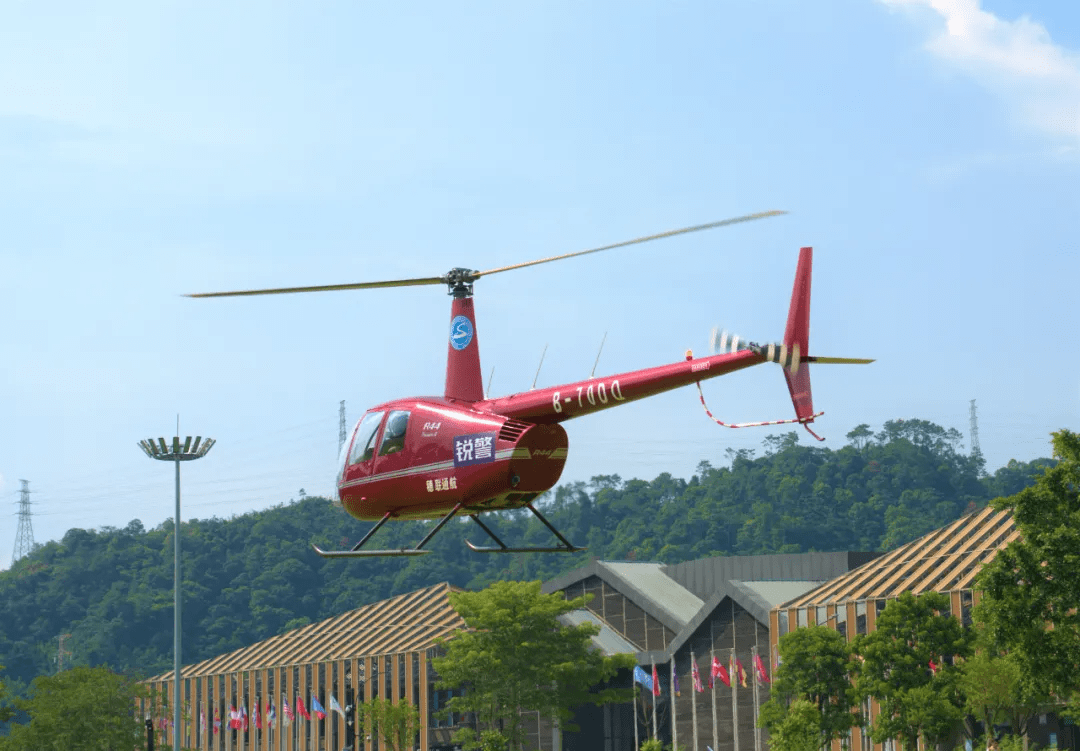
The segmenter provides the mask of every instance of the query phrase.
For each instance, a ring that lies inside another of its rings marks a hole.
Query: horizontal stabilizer
[[[859,358],[849,358],[827,357],[808,356],[801,359],[805,362],[823,364],[867,364],[875,362],[875,359]]]

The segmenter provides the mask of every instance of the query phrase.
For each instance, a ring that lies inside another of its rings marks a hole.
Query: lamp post
[[[179,436],[175,436],[170,447],[163,438],[141,440],[138,444],[147,456],[157,460],[175,462],[175,507],[174,530],[174,681],[173,704],[173,749],[181,749],[181,624],[180,511],[180,463],[201,458],[211,449],[215,442],[212,438],[195,437],[187,436],[182,444]]]

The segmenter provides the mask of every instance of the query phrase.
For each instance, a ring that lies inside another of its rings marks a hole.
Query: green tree
[[[966,712],[983,723],[984,729],[1008,721],[1014,733],[1025,735],[1029,721],[1047,702],[1028,692],[1022,677],[1022,669],[1016,655],[998,655],[987,649],[981,649],[960,666],[961,673],[959,686],[965,702],[964,707]],[[975,728],[967,727],[969,735],[975,736]]]
[[[13,725],[9,737],[0,741],[0,751],[97,751],[107,749],[131,749],[141,743],[144,737],[143,720],[134,713],[135,699],[143,695],[143,688],[132,678],[114,673],[106,668],[79,666],[52,676],[41,676],[34,680],[29,698],[17,700],[16,705],[30,716],[30,723]]]
[[[465,688],[465,696],[456,696],[447,704],[450,711],[476,713],[478,728],[462,730],[458,741],[470,749],[482,748],[482,731],[497,731],[511,747],[519,748],[524,738],[520,710],[535,711],[544,716],[557,718],[563,726],[571,730],[572,707],[582,704],[630,700],[630,689],[594,689],[616,674],[618,668],[633,668],[634,658],[629,655],[606,657],[591,646],[591,637],[599,633],[596,625],[563,626],[557,618],[585,606],[586,597],[567,601],[559,594],[545,595],[540,592],[540,582],[505,582],[496,582],[483,591],[450,593],[450,601],[468,626],[444,643],[445,655],[432,661],[442,688]]]
[[[366,731],[380,739],[380,747],[390,751],[411,751],[414,747],[414,739],[420,728],[420,717],[419,710],[408,702],[402,701],[397,703],[381,698],[376,698],[370,702],[362,703],[359,707],[361,722]]]
[[[899,739],[907,751],[915,750],[920,735],[930,744],[939,744],[948,739],[961,716],[962,699],[958,687],[959,670],[950,664],[952,657],[967,658],[971,652],[970,636],[948,612],[949,598],[942,593],[928,592],[917,597],[905,591],[883,610],[872,633],[858,637],[853,646],[861,661],[857,674],[855,686],[859,695],[873,697],[881,706],[881,713],[871,726],[871,736],[878,743],[893,737]]]
[[[822,720],[823,716],[819,708],[811,701],[799,698],[793,701],[780,718],[769,727],[770,736],[769,741],[770,748],[776,751],[817,751],[824,747]]]
[[[1051,694],[1068,701],[1080,699],[1080,675],[1075,668],[1080,662],[1080,615],[1076,612],[1080,597],[1080,523],[1080,435],[1063,429],[1053,435],[1054,454],[1059,463],[1045,469],[1033,487],[994,502],[997,507],[1011,509],[1020,537],[1002,550],[981,571],[976,584],[985,594],[977,610],[977,617],[985,625],[989,641],[997,650],[1015,655],[1026,690],[1033,694]]]
[[[795,728],[805,725],[806,708],[800,702],[808,703],[818,715],[815,721],[815,737],[823,744],[846,735],[848,730],[859,723],[859,716],[855,713],[856,699],[850,676],[851,653],[845,638],[834,630],[823,626],[796,629],[781,637],[779,644],[781,662],[776,670],[771,689],[771,698],[761,707],[760,724],[769,730],[772,738],[785,727],[786,737],[795,738]],[[795,710],[798,703],[798,716],[791,716]]]
[[[0,723],[6,723],[14,716],[14,710],[8,703],[7,690],[3,681],[0,681]],[[0,672],[3,672],[3,666],[0,664]]]

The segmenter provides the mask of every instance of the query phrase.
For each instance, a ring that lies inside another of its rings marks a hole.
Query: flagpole
[[[653,733],[653,740],[657,739],[658,726],[657,713],[657,694],[654,688],[652,696]],[[652,675],[656,677],[656,670],[655,661],[652,664]]]
[[[761,751],[761,734],[758,725],[758,719],[760,710],[760,706],[758,664],[759,658],[756,644],[752,648],[752,656],[754,683],[753,681],[754,723],[754,737],[755,751]]]
[[[670,670],[671,697],[670,695],[671,707],[671,719],[672,741],[672,748],[677,750],[678,746],[677,740],[676,693],[675,687],[676,676],[675,656],[673,652],[671,659]]]
[[[732,648],[729,661],[729,673],[732,691],[733,740],[733,745],[734,751],[740,751],[739,738],[738,715],[737,702],[738,682],[738,672],[736,666],[735,648]]]
[[[715,648],[710,648],[710,681],[712,690],[711,695],[712,722],[713,736],[713,744],[712,748],[715,751],[719,749],[719,742],[717,712],[716,699],[716,677],[713,673],[713,666],[715,663]]]
[[[697,684],[700,680],[700,674],[695,682],[694,678],[694,673],[697,667],[696,659],[693,651],[691,651],[692,671],[692,689],[691,693],[692,707],[693,747],[694,751],[698,751],[698,728],[696,702]]]
[[[637,695],[638,691],[636,687],[637,682],[632,671],[631,676],[632,702],[633,712],[634,738],[634,747],[635,751],[639,751],[639,733],[636,709]]]

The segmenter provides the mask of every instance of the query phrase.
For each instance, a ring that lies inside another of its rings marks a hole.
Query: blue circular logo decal
[[[450,328],[450,344],[456,350],[462,350],[467,347],[472,340],[474,331],[471,321],[465,316],[459,315],[452,320]]]

